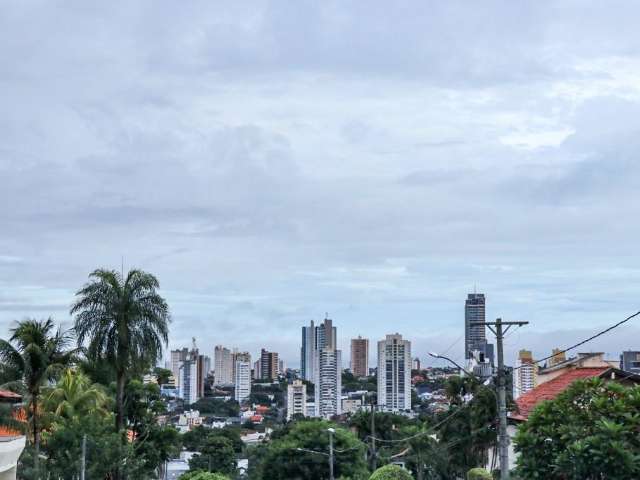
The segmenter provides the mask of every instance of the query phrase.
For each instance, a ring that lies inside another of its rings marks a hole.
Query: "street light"
[[[465,369],[456,362],[449,358],[445,356],[437,354],[433,352],[428,352],[429,355],[434,358],[443,359],[449,362],[454,365],[460,370],[462,371],[469,376],[475,377],[475,375]]]

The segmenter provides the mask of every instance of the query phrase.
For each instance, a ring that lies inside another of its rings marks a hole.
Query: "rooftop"
[[[533,389],[519,397],[516,401],[518,410],[509,416],[513,419],[523,421],[527,419],[530,414],[537,405],[543,401],[555,399],[558,395],[564,391],[576,380],[591,378],[599,376],[611,368],[605,367],[588,367],[586,368],[578,368],[572,369],[564,373],[553,379],[539,385]]]

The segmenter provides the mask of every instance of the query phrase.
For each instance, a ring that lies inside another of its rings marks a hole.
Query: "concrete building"
[[[261,350],[260,365],[260,378],[264,380],[273,380],[278,378],[278,352],[270,352],[264,349]]]
[[[485,326],[476,325],[472,325],[472,322],[485,322],[485,298],[484,294],[474,293],[469,294],[465,302],[465,359],[470,359],[473,351],[484,350],[486,343],[486,330]]]
[[[534,363],[534,359],[531,351],[525,350],[520,350],[516,367],[517,367],[514,371],[515,397],[518,397],[532,390],[537,384],[537,375],[538,369],[537,364]]]
[[[411,409],[411,345],[410,341],[402,339],[402,335],[397,334],[386,335],[385,340],[378,341],[378,385],[377,402],[381,409],[388,411],[401,411]]]
[[[554,348],[552,351],[552,357],[549,359],[548,363],[548,367],[552,367],[556,365],[561,363],[566,362],[566,353],[564,352],[559,348]]]
[[[234,399],[240,403],[245,402],[251,393],[251,371],[252,367],[251,356],[248,352],[235,354],[235,379],[234,384],[235,388]]]
[[[323,348],[316,354],[315,375],[314,383],[315,385],[315,417],[329,418],[335,415],[341,414],[341,375],[342,371],[341,362],[341,350]]]
[[[412,369],[415,370],[420,371],[421,369],[421,362],[418,356],[413,359]]]
[[[232,385],[234,382],[234,361],[232,352],[221,345],[217,345],[214,350],[214,385]]]
[[[198,369],[198,359],[189,354],[185,360],[180,365],[178,377],[179,381],[178,385],[179,391],[179,395],[184,401],[188,405],[195,403],[199,398]]]
[[[307,392],[305,384],[300,380],[295,380],[293,383],[288,385],[287,390],[287,420],[291,420],[294,415],[298,414],[306,417]]]
[[[303,326],[302,329],[301,358],[301,365],[300,374],[301,378],[310,381],[314,381],[314,369],[316,346],[316,327],[313,320],[312,320],[309,326]]]
[[[619,368],[619,360],[605,360],[603,352],[592,352],[590,353],[578,353],[577,356],[544,368],[539,367],[537,374],[537,384],[539,386],[571,370],[578,368]]]
[[[197,355],[197,384],[198,398],[201,398],[205,396],[205,385],[208,373],[209,373],[210,369],[211,362],[209,357],[205,355]]]
[[[171,371],[175,379],[177,379],[179,375],[179,369],[182,362],[186,359],[189,351],[186,347],[182,349],[172,350],[170,354],[170,358],[169,367],[168,367]]]
[[[351,359],[350,368],[353,375],[357,377],[364,377],[368,376],[369,358],[369,340],[360,336],[355,339],[351,339]]]
[[[620,369],[624,371],[640,375],[640,351],[625,351],[621,354],[620,361]]]

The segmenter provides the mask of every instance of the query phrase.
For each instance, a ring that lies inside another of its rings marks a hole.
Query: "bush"
[[[492,474],[483,468],[472,468],[467,474],[467,480],[492,480],[493,478]]]
[[[219,473],[213,473],[199,470],[197,471],[187,472],[179,477],[180,480],[229,480],[227,477]]]
[[[371,476],[369,480],[412,480],[412,475],[408,471],[397,465],[390,464],[377,469]]]

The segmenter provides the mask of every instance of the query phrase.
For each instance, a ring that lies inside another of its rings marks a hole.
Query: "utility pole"
[[[377,467],[377,458],[375,438],[376,433],[375,432],[375,406],[371,398],[371,457],[372,471],[375,471]]]
[[[83,435],[82,444],[82,452],[81,465],[80,480],[85,480],[86,466],[86,439],[87,439],[86,435],[87,434]]]
[[[329,471],[330,477],[329,475],[330,480],[335,480],[334,477],[334,459],[333,440],[333,436],[335,432],[336,431],[332,428],[328,428],[329,436]]]
[[[509,480],[509,439],[507,431],[506,381],[504,363],[504,355],[503,344],[504,336],[512,326],[521,326],[526,325],[530,322],[503,322],[501,318],[497,318],[495,322],[471,322],[470,325],[483,325],[489,328],[496,336],[498,361],[498,389],[499,423],[499,447],[500,469],[500,480]]]

